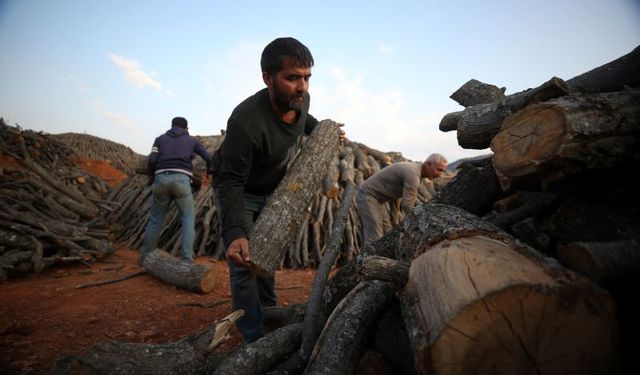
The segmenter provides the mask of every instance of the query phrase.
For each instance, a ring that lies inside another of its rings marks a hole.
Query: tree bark
[[[414,352],[418,373],[442,374],[459,373],[564,373],[576,372],[605,373],[615,371],[616,365],[617,325],[612,301],[606,292],[579,275],[563,268],[555,261],[544,256],[479,218],[455,207],[429,203],[414,210],[411,217],[403,222],[402,231],[404,235],[398,250],[401,259],[412,260],[407,284],[400,294],[404,318]]]
[[[330,162],[337,151],[339,142],[338,135],[338,124],[329,120],[325,120],[319,123],[305,143],[300,153],[293,162],[256,222],[249,240],[251,248],[252,262],[257,272],[262,273],[273,273],[279,265],[289,242],[293,241],[313,196],[320,188],[322,180],[326,173]]]
[[[367,281],[359,284],[348,294],[336,308],[327,322],[317,342],[305,371],[306,375],[317,374],[352,374],[357,366],[365,341],[370,333],[374,321],[378,315],[394,298],[394,291],[391,284],[379,281]]]
[[[640,90],[599,94],[575,94],[527,107],[505,120],[501,130],[491,141],[491,150],[495,153],[492,158],[494,167],[503,187],[507,187],[513,179],[529,177],[548,183],[565,174],[574,174],[587,169],[610,168],[626,162],[637,162],[640,158]]]
[[[198,264],[183,262],[166,252],[159,249],[157,249],[144,257],[142,263],[144,269],[151,275],[161,280],[170,284],[187,290],[205,293],[212,291],[216,283],[216,276],[213,268]]]
[[[484,83],[475,79],[471,79],[462,86],[449,97],[454,100],[464,107],[468,107],[476,105],[503,101],[505,97],[504,93],[506,88],[499,88],[493,85]]]

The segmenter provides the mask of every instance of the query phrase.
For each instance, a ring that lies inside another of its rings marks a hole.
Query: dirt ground
[[[214,261],[207,257],[199,257],[196,262],[215,267],[218,277],[214,291],[204,294],[179,289],[145,274],[124,281],[98,286],[77,288],[85,283],[115,279],[140,271],[137,261],[138,252],[127,249],[119,249],[113,255],[89,267],[80,264],[48,269],[42,273],[0,282],[0,374],[50,374],[57,358],[65,354],[77,354],[97,343],[111,341],[157,343],[172,342],[206,328],[231,312],[227,265],[224,261]],[[279,305],[306,302],[316,270],[287,270],[276,272],[276,289]],[[241,342],[238,332],[234,330],[232,338],[218,350],[230,351]]]

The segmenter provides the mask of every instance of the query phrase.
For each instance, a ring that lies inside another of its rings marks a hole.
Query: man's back
[[[413,162],[399,162],[390,165],[382,169],[367,179],[361,184],[360,189],[364,192],[373,196],[381,203],[396,199],[402,198],[409,203],[415,202],[416,196],[420,184],[421,176],[420,172],[421,164]]]

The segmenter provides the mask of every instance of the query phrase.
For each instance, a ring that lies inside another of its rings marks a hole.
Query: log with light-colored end
[[[414,260],[409,271],[409,281],[404,290],[405,296],[416,301],[413,307],[421,318],[422,329],[427,333],[427,344],[415,356],[423,361],[418,364],[419,369],[434,374],[494,373],[498,374],[527,373],[551,374],[570,373],[605,373],[615,368],[615,347],[617,338],[612,303],[604,294],[584,287],[560,282],[533,260],[513,250],[508,244],[482,235],[442,241]]]
[[[214,268],[199,264],[183,262],[170,254],[160,249],[156,249],[143,258],[142,265],[146,272],[155,277],[170,284],[187,290],[207,293],[212,291],[216,284],[216,276]]]

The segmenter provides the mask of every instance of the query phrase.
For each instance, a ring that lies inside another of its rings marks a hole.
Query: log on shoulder
[[[215,286],[216,282],[216,276],[213,268],[199,264],[183,262],[170,254],[160,249],[156,249],[142,259],[142,265],[146,272],[159,279],[170,284],[187,290],[205,293],[211,292]]]
[[[403,232],[414,253],[404,250],[405,260],[412,259],[407,283],[400,296],[404,318],[416,361],[418,373],[448,374],[471,373],[608,373],[616,370],[617,323],[615,319],[613,302],[606,292],[579,275],[563,268],[556,261],[545,257],[477,217],[455,207],[428,203],[414,210],[411,217],[403,222]]]
[[[288,169],[284,177],[270,198],[255,224],[249,239],[252,262],[257,273],[273,273],[279,265],[289,242],[294,240],[300,224],[312,200],[313,195],[321,188],[322,180],[328,170],[329,164],[337,153],[339,144],[339,126],[336,122],[325,120],[318,124],[304,144],[299,154]]]
[[[548,183],[566,174],[574,174],[588,169],[609,168],[640,159],[640,89],[618,92],[599,94],[573,94],[545,102],[529,106],[506,119],[498,134],[491,140],[492,159],[495,170],[504,189],[509,185],[511,180],[533,178]]]

